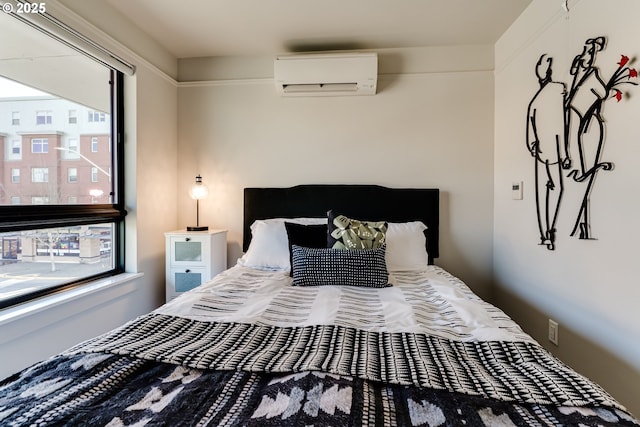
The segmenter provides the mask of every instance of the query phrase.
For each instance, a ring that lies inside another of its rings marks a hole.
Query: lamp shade
[[[192,199],[196,200],[205,199],[208,194],[208,188],[202,183],[202,179],[200,175],[197,175],[195,184],[190,188],[189,194]]]

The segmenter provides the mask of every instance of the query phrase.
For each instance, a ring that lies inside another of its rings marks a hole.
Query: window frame
[[[68,124],[72,124],[73,125],[78,124],[78,119],[77,110],[73,109],[69,109],[71,110],[68,110]]]
[[[48,150],[49,146],[49,143],[48,138],[45,138],[39,137],[37,138],[31,138],[30,142],[31,148],[31,153],[36,154],[46,154],[50,151]],[[36,151],[35,152],[34,147],[40,147],[40,151]]]
[[[15,139],[11,141],[11,155],[17,157],[22,158],[22,140],[19,139]]]
[[[36,125],[38,126],[51,125],[53,122],[52,115],[52,111],[48,110],[39,110],[37,111],[36,112]]]
[[[102,123],[106,121],[106,117],[104,113],[99,111],[91,110],[88,113],[88,122],[91,123]]]
[[[76,159],[80,158],[80,143],[78,138],[69,138],[67,141],[67,145],[66,147],[69,151],[65,151],[64,155],[66,159]]]
[[[67,170],[67,175],[68,183],[78,183],[78,168],[76,167],[68,167]]]
[[[124,202],[124,75],[121,71],[110,69],[111,134],[112,138],[111,163],[115,172],[112,176],[112,202],[103,204],[61,205],[0,205],[0,233],[95,224],[113,224],[112,245],[114,268],[110,270],[69,282],[34,291],[0,301],[0,309],[12,306],[49,295],[81,286],[100,278],[112,276],[124,272],[124,220],[127,214]]]
[[[48,183],[49,181],[49,168],[47,167],[31,167],[31,182],[34,183]]]

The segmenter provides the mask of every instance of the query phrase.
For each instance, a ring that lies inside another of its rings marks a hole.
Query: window
[[[109,60],[99,62],[82,54],[82,48],[73,48],[35,27],[46,24],[46,19],[24,24],[30,17],[1,12],[0,21],[4,38],[13,42],[28,61],[0,61],[0,84],[13,86],[10,99],[0,90],[0,117],[8,118],[0,122],[0,135],[7,135],[6,159],[0,156],[0,165],[6,172],[0,176],[0,241],[4,245],[0,256],[0,309],[54,293],[82,286],[97,278],[124,272],[124,230],[123,131],[123,73],[107,65]],[[100,149],[89,158],[79,153],[91,152],[92,136],[98,137]],[[52,53],[56,54],[56,67],[50,67]],[[69,30],[70,35],[81,39],[82,35]],[[97,175],[108,174],[107,180]],[[21,114],[30,119],[21,121]],[[38,271],[38,276],[27,274]]]
[[[52,115],[51,111],[37,111],[36,114],[36,124],[39,125],[48,125],[52,124]]]
[[[49,198],[45,196],[32,196],[31,200],[31,204],[34,205],[45,205],[49,203]]]
[[[67,150],[63,150],[64,157],[68,159],[76,159],[80,158],[80,150],[77,138],[70,138],[68,141],[67,146]]]
[[[96,137],[92,137],[91,140],[91,150],[93,153],[97,153],[98,151],[98,138]]]
[[[32,175],[32,182],[35,183],[45,183],[49,181],[49,172],[48,168],[35,167],[31,169]]]
[[[92,123],[93,122],[105,122],[106,118],[105,113],[100,112],[96,111],[89,111],[88,114],[88,122]]]
[[[21,156],[22,152],[22,141],[18,139],[12,141],[12,154],[16,156]]]
[[[78,180],[77,172],[77,168],[73,167],[75,168],[68,168],[67,172],[68,180],[69,183],[76,183]]]
[[[8,237],[6,238],[2,238],[2,258],[10,260],[16,260],[18,252],[18,246],[19,240],[15,237]]]
[[[31,141],[31,152],[34,153],[48,153],[48,139],[46,138],[33,138]]]

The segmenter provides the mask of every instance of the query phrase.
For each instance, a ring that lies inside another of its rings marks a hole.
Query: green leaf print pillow
[[[334,211],[329,211],[328,216],[328,235],[327,248],[353,250],[375,249],[381,247],[385,242],[385,238],[388,225],[385,221],[363,221],[347,217],[344,215],[335,215]]]

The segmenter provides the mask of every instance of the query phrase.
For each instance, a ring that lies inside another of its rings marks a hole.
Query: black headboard
[[[390,222],[422,221],[428,228],[425,232],[427,239],[427,248],[430,263],[439,256],[438,244],[439,232],[439,189],[390,188],[374,185],[300,185],[286,188],[244,188],[243,250],[247,251],[251,238],[250,226],[255,220],[271,218],[326,217],[327,211],[333,209],[345,215],[363,220],[384,220]]]

